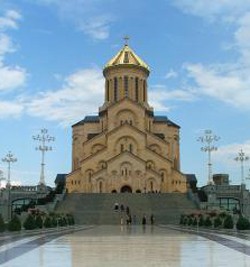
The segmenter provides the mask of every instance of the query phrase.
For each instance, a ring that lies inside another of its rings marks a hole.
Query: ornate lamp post
[[[217,141],[221,138],[213,134],[211,130],[205,130],[204,135],[198,138],[197,141],[204,143],[204,146],[200,148],[203,152],[207,152],[208,154],[208,184],[213,184],[212,173],[211,153],[212,151],[216,151],[217,149],[218,148],[213,145],[213,142]]]
[[[7,155],[3,158],[2,157],[2,161],[7,163],[8,165],[8,176],[7,181],[6,188],[8,188],[8,212],[7,210],[8,216],[7,214],[8,218],[8,221],[12,220],[11,219],[11,195],[10,197],[11,184],[10,175],[11,163],[15,163],[17,160],[11,152],[10,150]]]
[[[11,152],[10,150],[7,155],[3,158],[2,157],[2,161],[7,163],[8,165],[8,172],[7,185],[5,186],[10,187],[11,184],[10,179],[10,175],[11,163],[15,163],[17,160]]]
[[[44,185],[45,187],[45,177],[44,173],[45,161],[45,152],[51,151],[52,149],[52,147],[51,146],[47,146],[46,143],[52,142],[55,141],[55,138],[51,136],[49,136],[48,131],[48,130],[44,128],[40,130],[42,132],[36,136],[33,136],[33,140],[37,141],[41,144],[40,145],[36,147],[36,151],[37,150],[41,151],[42,156],[41,163],[41,171],[39,185]]]
[[[241,184],[245,184],[244,179],[244,161],[250,160],[249,159],[249,157],[245,155],[245,154],[242,149],[241,149],[239,153],[238,152],[238,156],[233,160],[238,161],[239,161],[241,166]]]

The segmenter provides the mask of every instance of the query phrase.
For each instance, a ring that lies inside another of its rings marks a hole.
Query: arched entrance
[[[129,186],[128,185],[124,185],[123,188],[122,186],[120,192],[123,193],[132,193],[132,188]]]

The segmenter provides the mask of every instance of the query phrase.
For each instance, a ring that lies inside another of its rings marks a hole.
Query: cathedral
[[[67,193],[146,193],[151,192],[158,193],[187,192],[186,176],[180,172],[179,126],[165,116],[155,116],[152,108],[148,103],[148,93],[147,82],[150,72],[149,66],[125,43],[122,49],[105,65],[103,72],[105,83],[104,103],[99,109],[98,116],[87,116],[72,126],[72,171],[67,175],[66,182]]]

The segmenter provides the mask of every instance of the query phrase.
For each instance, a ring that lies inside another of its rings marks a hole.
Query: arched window
[[[128,52],[125,52],[123,63],[129,63],[129,56]]]
[[[139,88],[138,83],[139,85],[138,81],[138,77],[136,77],[135,80],[135,98],[137,102],[139,99]]]
[[[114,101],[117,101],[118,97],[118,81],[116,76],[114,79]]]
[[[152,193],[154,190],[153,181],[150,182],[150,188]]]
[[[129,150],[132,154],[133,152],[133,145],[131,144],[129,144]]]
[[[161,175],[161,182],[164,182],[164,172],[162,172]]]
[[[124,87],[125,97],[128,97],[129,96],[128,87],[128,76],[124,76]]]

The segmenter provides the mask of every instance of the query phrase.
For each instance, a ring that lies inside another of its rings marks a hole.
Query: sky
[[[246,157],[250,155],[250,0],[223,0],[219,1],[201,0],[128,0],[124,2],[112,0],[0,0],[0,159],[4,158],[10,150],[18,160],[11,165],[11,180],[13,184],[34,185],[39,183],[41,160],[41,152],[35,148],[40,144],[31,137],[38,135],[43,128],[47,129],[50,136],[55,137],[55,141],[48,144],[53,150],[45,153],[45,182],[52,187],[57,173],[69,173],[71,169],[71,125],[81,120],[87,115],[96,115],[104,100],[104,79],[102,73],[103,66],[123,47],[125,34],[130,37],[129,45],[151,68],[148,84],[149,102],[154,109],[156,115],[164,115],[181,126],[180,135],[181,171],[185,173],[194,173],[198,180],[198,186],[206,185],[208,174],[208,154],[200,149],[206,144],[196,141],[199,137],[204,136],[204,131],[209,130],[220,139],[213,144],[218,150],[211,153],[213,173],[228,173],[232,185],[241,183],[241,162],[234,160],[242,149]],[[244,162],[244,177],[250,177],[250,159]],[[4,178],[8,175],[6,163],[1,161],[0,165]],[[246,180],[247,187],[250,188],[250,180]]]

